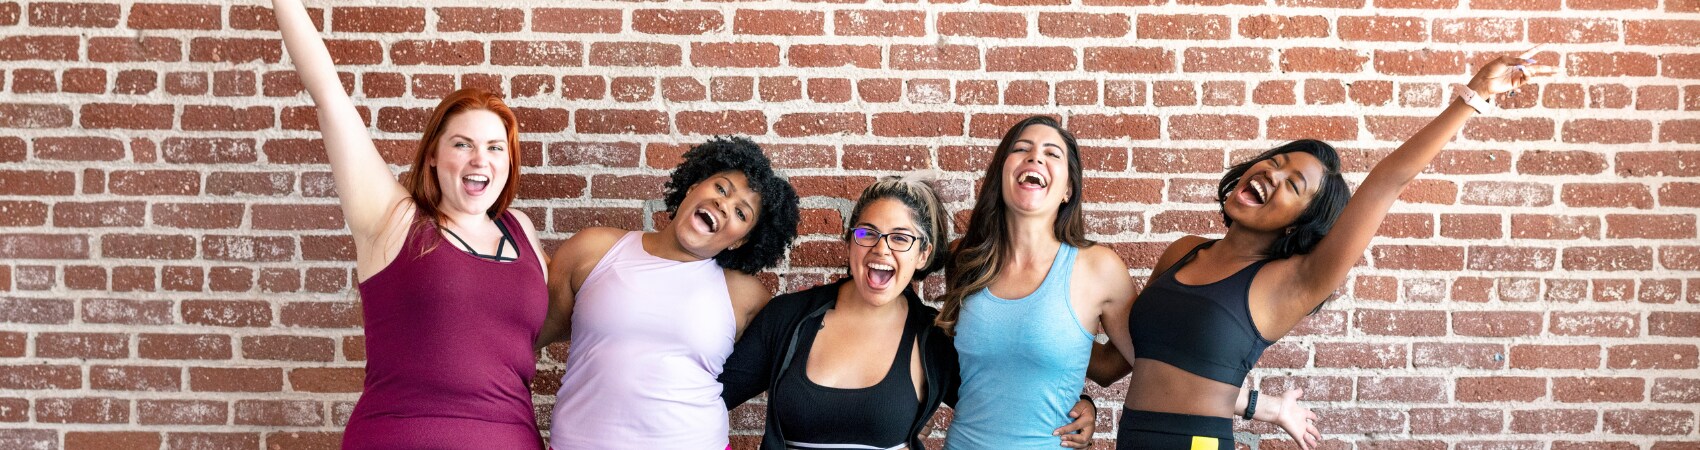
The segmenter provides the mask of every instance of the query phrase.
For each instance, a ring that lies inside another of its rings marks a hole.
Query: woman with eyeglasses
[[[720,378],[728,410],[765,391],[768,401],[763,449],[924,449],[921,439],[927,422],[941,403],[954,405],[958,383],[957,356],[950,337],[932,324],[938,311],[923,304],[911,284],[943,266],[943,243],[950,229],[949,215],[933,189],[926,182],[889,176],[865,189],[852,211],[844,243],[849,277],[830,284],[776,297],[757,315],[727,361]],[[1051,439],[1051,446],[1084,448],[1092,431],[1093,413],[1089,401],[1075,403],[1074,423],[1053,431],[1064,437]],[[1070,419],[1059,412],[1059,424]]]

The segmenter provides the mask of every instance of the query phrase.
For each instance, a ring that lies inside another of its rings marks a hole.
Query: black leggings
[[[1227,418],[1153,412],[1125,409],[1118,425],[1117,450],[1234,450],[1235,446],[1232,434],[1232,420]]]

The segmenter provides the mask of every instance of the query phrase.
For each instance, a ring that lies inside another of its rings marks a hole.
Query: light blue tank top
[[[964,301],[956,328],[955,346],[958,351],[962,378],[954,419],[948,430],[946,450],[1012,449],[1059,449],[1060,439],[1050,432],[1072,421],[1067,415],[1082,393],[1094,335],[1083,329],[1069,299],[1070,281],[1077,249],[1064,243],[1060,248],[1045,278],[1034,292],[1021,299],[1000,299],[985,289],[970,295]]]

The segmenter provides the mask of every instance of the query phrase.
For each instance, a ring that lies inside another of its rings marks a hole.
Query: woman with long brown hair
[[[965,235],[956,243],[947,267],[947,288],[936,324],[955,336],[962,378],[954,421],[950,427],[946,447],[957,449],[1045,449],[1057,447],[1053,431],[1068,422],[1068,411],[1080,398],[1093,339],[1102,321],[1118,320],[1105,314],[1124,310],[1134,291],[1124,263],[1116,253],[1085,238],[1082,169],[1074,137],[1048,116],[1034,116],[1018,122],[1006,132],[986,171]]]
[[[366,338],[367,362],[363,392],[351,415],[341,443],[344,449],[449,448],[542,448],[528,386],[536,367],[531,344],[538,336],[548,305],[544,266],[535,230],[525,214],[508,208],[517,193],[520,165],[517,119],[497,95],[474,89],[460,90],[443,99],[425,126],[406,184],[397,183],[338,78],[329,54],[299,0],[276,0],[272,3],[283,39],[303,86],[313,99],[342,210],[353,237]]]

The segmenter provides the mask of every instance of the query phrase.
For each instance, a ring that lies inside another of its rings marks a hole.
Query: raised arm
[[[1477,111],[1461,100],[1454,100],[1444,111],[1398,148],[1376,164],[1350,199],[1332,229],[1309,254],[1294,257],[1297,268],[1294,272],[1304,300],[1303,311],[1309,311],[1319,304],[1344,281],[1351,267],[1358,261],[1392,205],[1408,183],[1420,173]],[[1503,57],[1486,64],[1465,86],[1483,99],[1517,88],[1533,77],[1555,73],[1551,66],[1537,65],[1530,58],[1538,49],[1532,49],[1520,55]]]
[[[387,217],[400,202],[408,197],[407,191],[396,181],[387,164],[376,150],[364,123],[340,82],[330,55],[300,0],[273,0],[273,8],[283,40],[301,82],[314,101],[324,144],[345,218],[356,240],[357,251],[364,254],[371,239],[383,233]]]

